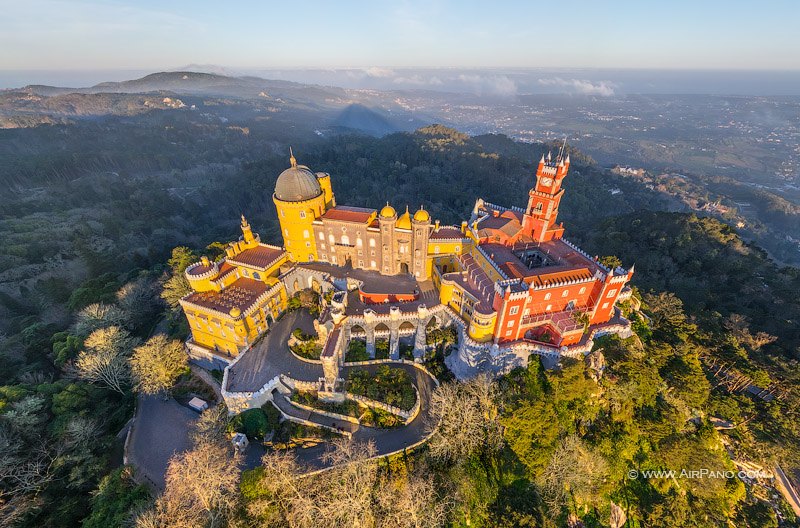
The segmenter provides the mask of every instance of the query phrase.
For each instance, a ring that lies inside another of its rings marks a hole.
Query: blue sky
[[[800,70],[800,2],[795,0],[750,2],[738,1],[673,1],[584,0],[489,2],[433,0],[396,2],[370,1],[207,1],[191,0],[125,2],[105,0],[0,0],[0,70],[50,69],[168,69],[192,63],[221,65],[231,68],[472,68],[495,67],[709,69],[755,69]]]

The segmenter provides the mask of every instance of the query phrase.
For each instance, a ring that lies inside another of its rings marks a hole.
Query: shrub
[[[359,339],[353,339],[349,342],[345,357],[345,362],[353,362],[366,361],[370,359],[366,349],[366,343]]]
[[[388,359],[390,356],[390,344],[388,339],[377,339],[375,345],[375,359]]]
[[[250,409],[239,414],[231,420],[231,426],[235,432],[246,434],[250,439],[259,440],[263,440],[266,434],[273,430],[270,426],[268,417],[265,411],[260,408],[255,409]]]
[[[412,409],[416,401],[416,395],[409,376],[405,370],[384,365],[379,368],[373,377],[367,369],[356,369],[350,372],[346,384],[346,388],[349,392],[359,395],[406,410]]]

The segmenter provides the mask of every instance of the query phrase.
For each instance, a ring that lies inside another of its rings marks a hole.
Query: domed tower
[[[397,214],[394,208],[388,203],[382,208],[378,217],[381,232],[380,236],[381,244],[381,273],[388,275],[396,273],[395,266],[396,268],[395,249],[395,227],[397,220]]]
[[[415,278],[422,280],[428,279],[426,262],[427,256],[428,242],[430,231],[430,215],[422,206],[414,214],[411,222],[412,226],[412,239],[411,272]]]
[[[314,221],[326,212],[326,197],[319,179],[308,167],[297,164],[296,160],[290,150],[290,167],[282,172],[277,179],[273,198],[276,208],[286,251],[289,259],[296,262],[308,262],[318,260],[312,225]],[[328,188],[330,186],[330,177],[326,175]],[[330,201],[334,200],[331,190]]]

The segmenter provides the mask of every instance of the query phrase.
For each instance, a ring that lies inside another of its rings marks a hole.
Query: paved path
[[[775,471],[778,482],[778,488],[779,490],[792,508],[796,515],[800,516],[800,498],[786,475],[780,466],[776,465]]]
[[[378,429],[362,426],[356,426],[352,437],[353,441],[364,442],[371,440],[375,443],[377,456],[383,456],[409,447],[425,439],[432,419],[430,412],[430,401],[431,395],[436,386],[435,380],[423,371],[409,364],[397,363],[389,363],[390,367],[403,369],[409,374],[419,393],[421,402],[420,412],[413,421],[402,427],[391,429]],[[328,447],[324,442],[316,446],[296,449],[295,453],[299,461],[312,469],[324,469],[327,465],[320,459]],[[248,470],[260,466],[260,457],[264,452],[261,447],[251,445],[248,449],[245,466]],[[382,365],[377,364],[355,367],[343,367],[342,372],[342,377],[347,378],[349,371],[356,369],[365,369],[374,374]],[[330,425],[334,421],[328,417],[321,417],[326,425]],[[276,403],[280,397],[276,395]]]
[[[277,408],[286,415],[331,427],[337,428],[354,434],[361,426],[344,420],[339,420],[320,413],[315,412],[301,408],[292,404],[288,398],[276,390],[272,392],[273,398],[273,402]]]
[[[181,405],[173,399],[165,400],[156,396],[139,396],[135,419],[131,432],[127,451],[128,459],[149,482],[160,490],[164,489],[165,483],[164,476],[169,460],[174,454],[188,450],[191,445],[189,438],[189,430],[198,416],[195,412]]]
[[[266,383],[280,374],[284,374],[298,381],[317,381],[323,374],[321,365],[302,361],[292,354],[288,346],[288,341],[293,329],[300,327],[305,333],[315,334],[313,322],[314,318],[306,310],[297,310],[287,314],[272,325],[269,332],[251,349],[246,351],[241,358],[229,369],[227,391],[256,391],[262,388]]]

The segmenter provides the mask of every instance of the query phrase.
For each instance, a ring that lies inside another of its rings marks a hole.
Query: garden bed
[[[302,329],[296,328],[292,333],[292,338],[289,347],[293,353],[302,358],[313,360],[319,360],[322,352],[322,347],[318,342],[317,337],[311,334],[304,333]]]
[[[411,410],[416,402],[416,392],[409,376],[405,370],[382,365],[377,370],[374,375],[364,369],[355,369],[350,372],[346,381],[346,390],[353,394],[361,396],[399,408],[405,411]]]
[[[291,401],[317,409],[322,411],[358,418],[361,414],[358,403],[352,400],[346,400],[342,402],[329,402],[320,400],[316,393],[308,391],[296,391],[292,393]]]

